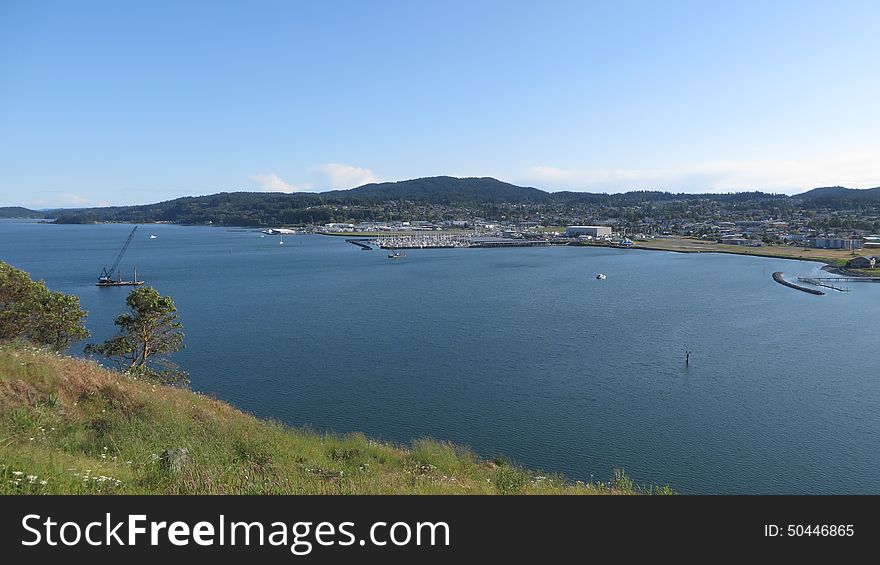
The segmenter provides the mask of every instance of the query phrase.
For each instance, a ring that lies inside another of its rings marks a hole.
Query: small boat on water
[[[399,251],[393,251],[388,254],[388,258],[391,259],[397,259],[406,257],[406,254]]]
[[[152,233],[149,237],[149,239],[157,239],[157,235],[153,234]]]
[[[599,280],[604,280],[608,277],[604,274],[602,273],[600,273],[596,275],[596,279]]]

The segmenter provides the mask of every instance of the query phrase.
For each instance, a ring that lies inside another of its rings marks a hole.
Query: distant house
[[[863,256],[851,260],[847,262],[847,267],[862,269],[877,268],[880,264],[880,257],[876,256]]]

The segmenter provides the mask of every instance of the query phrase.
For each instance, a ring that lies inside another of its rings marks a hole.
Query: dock
[[[818,286],[832,289],[841,292],[849,292],[849,289],[844,287],[835,286],[832,282],[840,282],[841,279],[834,277],[798,277],[799,281]]]
[[[827,282],[880,282],[880,277],[848,277],[843,276],[839,277],[805,277],[803,278],[799,277],[799,280],[807,282],[808,278],[810,281]]]

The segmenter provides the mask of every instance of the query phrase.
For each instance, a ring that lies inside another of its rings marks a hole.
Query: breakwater
[[[346,239],[345,242],[355,245],[359,247],[363,250],[372,250],[373,248],[369,244],[372,240],[364,239]]]
[[[783,272],[773,272],[772,278],[778,283],[788,287],[808,293],[816,295],[824,295],[825,293],[821,291],[804,287],[787,281],[783,277]]]

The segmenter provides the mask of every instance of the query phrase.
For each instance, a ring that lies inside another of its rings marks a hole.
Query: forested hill
[[[339,190],[321,193],[322,198],[343,201],[351,199],[361,202],[368,200],[376,202],[399,200],[421,201],[427,203],[533,203],[546,202],[552,199],[552,194],[532,187],[521,187],[489,177],[475,178],[460,178],[445,176],[440,176],[385,183],[374,183],[347,190]]]
[[[637,191],[615,194],[601,194],[569,191],[550,193],[536,188],[516,186],[493,178],[459,178],[442,176],[387,183],[374,183],[352,189],[313,193],[277,193],[231,192],[195,197],[186,197],[149,205],[59,210],[50,213],[61,223],[91,223],[97,221],[203,223],[234,225],[319,224],[330,222],[437,220],[479,217],[492,220],[540,218],[542,222],[558,225],[565,222],[636,215],[644,218],[650,215],[676,217],[712,215],[725,210],[754,210],[758,216],[765,213],[777,216],[786,209],[827,207],[833,209],[880,207],[880,189],[858,190],[839,188],[821,188],[794,197],[760,192],[746,192],[723,194],[680,194],[658,191]]]
[[[0,207],[0,218],[46,218],[48,213],[28,209],[23,207]]]
[[[835,207],[848,203],[875,203],[880,202],[880,187],[868,189],[852,189],[841,187],[823,187],[811,190],[795,196],[794,198],[805,201],[824,204]]]

